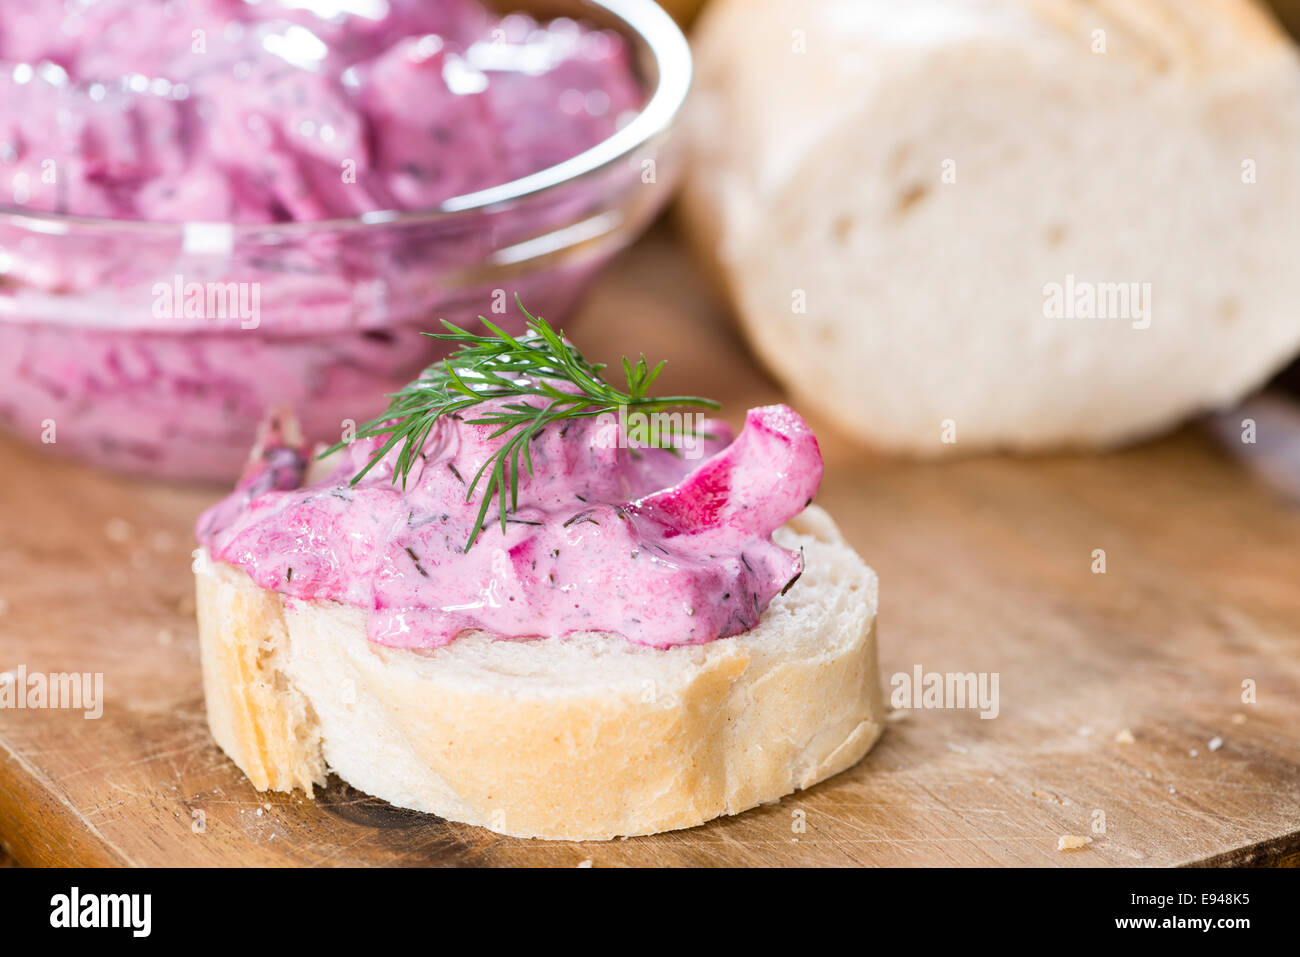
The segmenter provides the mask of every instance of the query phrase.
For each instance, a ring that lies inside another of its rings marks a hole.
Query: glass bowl
[[[568,15],[620,31],[629,41],[648,98],[643,109],[614,135],[564,162],[517,180],[447,200],[434,210],[371,213],[358,218],[265,225],[143,222],[82,218],[0,207],[0,421],[9,431],[61,454],[124,472],[174,479],[227,480],[240,470],[262,416],[275,407],[292,407],[309,438],[335,442],[348,427],[380,413],[391,393],[439,356],[440,344],[419,333],[440,330],[440,317],[465,325],[482,313],[509,327],[522,325],[516,296],[532,314],[563,320],[597,270],[644,229],[670,196],[680,168],[670,133],[690,83],[690,50],[675,23],[651,0],[576,0],[568,2],[504,4],[544,17]]]

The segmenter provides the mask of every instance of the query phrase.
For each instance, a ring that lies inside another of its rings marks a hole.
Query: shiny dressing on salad
[[[3,0],[0,4],[0,204],[36,212],[198,225],[195,230],[138,234],[7,219],[0,226],[0,424],[30,436],[43,419],[78,422],[57,448],[152,477],[229,477],[253,438],[253,424],[281,402],[300,408],[308,435],[333,435],[344,418],[368,419],[376,397],[399,387],[435,356],[415,325],[431,314],[463,309],[461,272],[478,273],[495,249],[547,234],[605,207],[640,171],[624,167],[471,222],[462,216],[418,226],[390,225],[378,214],[365,227],[230,234],[211,223],[278,224],[435,207],[449,198],[514,180],[572,157],[612,136],[646,100],[630,44],[618,33],[564,18],[541,22],[523,14],[500,15],[476,0]],[[566,310],[603,255],[516,271],[511,288],[556,314]],[[184,282],[208,286],[207,308],[194,315],[171,290]],[[228,322],[212,288],[238,291]]]
[[[405,485],[392,483],[395,449],[355,485],[348,484],[382,445],[383,436],[358,440],[326,462],[328,475],[306,481],[308,457],[274,425],[267,428],[236,491],[201,516],[196,533],[214,559],[243,568],[258,585],[296,599],[330,599],[369,610],[369,639],[387,646],[427,648],[448,644],[462,631],[479,629],[504,637],[555,637],[578,631],[608,631],[653,648],[702,643],[752,630],[770,601],[802,573],[803,556],[772,543],[771,533],[807,506],[819,487],[823,466],[817,441],[801,416],[782,404],[750,410],[738,438],[723,421],[706,420],[703,456],[692,461],[676,449],[631,448],[614,417],[570,419],[547,428],[532,443],[533,474],[520,470],[517,509],[509,512],[503,534],[494,502],[476,543],[464,548],[479,513],[481,486],[467,502],[467,484],[505,438],[491,438],[492,427],[446,417],[438,421]]]
[[[499,17],[477,0],[73,0],[4,0],[0,36],[0,168],[12,189],[0,201],[35,210],[135,220],[261,223],[346,217],[379,210],[432,208],[452,196],[509,181],[565,160],[611,135],[644,101],[626,42],[617,34],[562,18],[544,24],[520,13]]]

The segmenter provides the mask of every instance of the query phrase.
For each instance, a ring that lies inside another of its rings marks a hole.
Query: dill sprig
[[[614,388],[600,377],[605,365],[589,362],[543,319],[529,314],[520,303],[529,331],[516,338],[482,316],[478,317],[491,334],[479,336],[442,319],[447,332],[422,334],[457,346],[450,356],[426,369],[420,377],[393,395],[387,412],[359,427],[355,438],[389,436],[351,481],[354,486],[400,442],[401,448],[394,463],[393,483],[401,479],[403,487],[432,430],[444,416],[462,417],[467,424],[497,426],[491,437],[510,436],[482,465],[467,486],[466,501],[471,501],[481,482],[484,487],[480,510],[464,550],[470,549],[483,529],[490,501],[497,499],[502,532],[506,531],[507,515],[517,509],[520,462],[533,475],[530,442],[547,427],[563,420],[594,417],[623,408],[649,413],[675,407],[720,408],[716,401],[694,396],[651,397],[646,395],[666,363],[650,367],[643,353],[636,363],[621,359],[627,389]],[[489,400],[514,399],[469,419],[462,414]],[[329,455],[346,445],[342,441],[321,454]],[[577,391],[565,391],[555,383],[570,383]],[[694,435],[688,424],[682,435]]]

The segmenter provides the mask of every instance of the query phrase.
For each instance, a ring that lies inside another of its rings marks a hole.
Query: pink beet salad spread
[[[4,0],[0,32],[0,163],[14,206],[85,216],[174,222],[207,221],[261,223],[346,217],[373,210],[431,208],[456,195],[507,182],[559,162],[607,138],[644,99],[620,36],[561,19],[545,26],[521,14],[499,18],[471,0]]]
[[[566,228],[612,208],[627,231],[653,212],[638,170],[627,163],[508,204],[426,218],[388,214],[435,209],[449,198],[503,184],[568,160],[610,138],[647,99],[624,36],[565,18],[542,23],[522,14],[497,15],[475,0],[0,0],[0,255],[0,425],[36,442],[54,421],[59,431],[49,450],[149,476],[229,480],[252,440],[258,421],[280,404],[300,410],[308,437],[338,436],[341,421],[372,416],[377,397],[398,387],[436,356],[420,333],[434,315],[471,316],[493,295],[522,293],[555,316],[565,313],[624,236],[611,233],[598,244],[567,237]],[[91,217],[110,223],[44,222],[33,214]]]
[[[822,460],[816,439],[801,417],[783,404],[750,410],[738,438],[721,421],[706,421],[710,438],[693,461],[672,449],[621,448],[619,422],[586,417],[548,428],[532,443],[533,475],[520,474],[519,499],[503,533],[493,511],[474,545],[465,550],[481,502],[466,500],[466,482],[502,440],[490,438],[491,427],[442,418],[404,488],[392,482],[394,451],[354,486],[348,482],[372,456],[382,439],[359,439],[336,456],[326,477],[303,484],[308,455],[269,429],[235,491],[200,517],[196,534],[213,558],[244,569],[258,585],[298,599],[331,599],[369,610],[370,640],[389,646],[426,648],[446,645],[464,630],[481,629],[503,637],[552,637],[578,631],[612,631],[635,643],[656,647],[704,643],[753,629],[767,605],[800,575],[804,557],[772,543],[772,532],[806,507],[821,484]]]

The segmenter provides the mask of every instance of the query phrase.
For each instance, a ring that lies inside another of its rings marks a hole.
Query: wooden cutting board
[[[1300,413],[1282,398],[1266,398],[1159,442],[1115,454],[1024,459],[985,457],[944,464],[916,464],[871,457],[819,426],[829,466],[820,499],[881,578],[880,640],[883,677],[914,671],[998,673],[1001,713],[990,721],[969,710],[903,710],[864,762],[806,793],[692,830],[595,845],[518,840],[385,805],[335,781],[319,799],[257,794],[208,737],[204,721],[189,566],[193,518],[221,491],[125,479],[52,460],[7,440],[0,449],[0,670],[103,672],[105,707],[98,721],[68,711],[0,710],[0,842],[20,864],[375,865],[1146,865],[1293,862],[1300,850]],[[630,348],[670,360],[663,388],[718,396],[737,420],[746,407],[778,399],[667,232],[661,230],[623,256],[599,284],[571,330],[584,350],[606,359]],[[1058,836],[1092,836],[1083,850],[1058,852]],[[1240,443],[1240,419],[1257,419],[1258,443]],[[1093,573],[1095,549],[1106,551],[1106,573]],[[1242,702],[1245,681],[1254,682],[1256,701]]]

